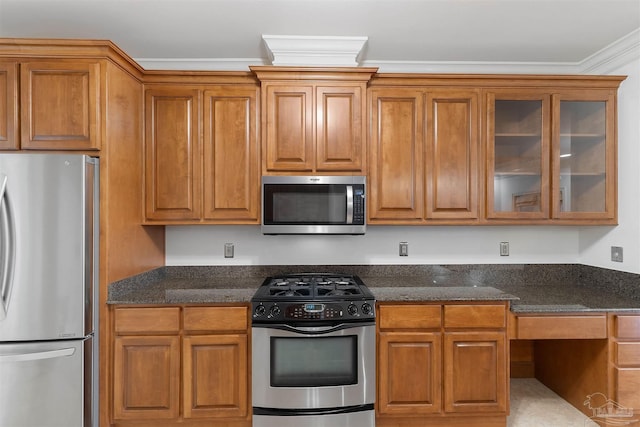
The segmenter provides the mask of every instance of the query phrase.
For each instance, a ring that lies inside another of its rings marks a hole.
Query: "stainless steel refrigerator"
[[[99,159],[77,154],[33,154],[13,153],[0,156],[0,427],[84,427],[97,426],[97,369],[98,365],[97,336],[98,241]]]

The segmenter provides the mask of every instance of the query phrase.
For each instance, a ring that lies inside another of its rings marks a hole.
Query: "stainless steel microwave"
[[[366,177],[362,176],[262,176],[262,234],[364,234],[366,229]]]

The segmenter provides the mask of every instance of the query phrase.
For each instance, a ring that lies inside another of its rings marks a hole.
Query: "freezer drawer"
[[[91,337],[84,340],[60,341],[17,344],[0,344],[0,426],[23,427],[90,427],[92,416],[91,398],[92,394]]]

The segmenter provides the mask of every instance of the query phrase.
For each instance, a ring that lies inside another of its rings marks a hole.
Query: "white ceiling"
[[[135,59],[239,59],[268,64],[268,52],[262,40],[262,35],[366,36],[368,40],[359,59],[369,65],[377,61],[422,62],[445,61],[575,63],[583,60],[640,27],[640,0],[0,0],[0,37],[71,38],[110,39]]]

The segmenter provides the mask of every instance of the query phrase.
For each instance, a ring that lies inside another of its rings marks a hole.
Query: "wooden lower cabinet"
[[[623,407],[635,412],[636,415],[640,415],[640,315],[616,315],[612,317],[612,338],[610,338],[612,367],[612,378],[614,394],[613,399],[617,404]]]
[[[113,395],[112,426],[160,427],[178,425],[185,427],[249,427],[251,423],[249,408],[249,389],[248,308],[244,306],[198,306],[122,307],[114,309]]]
[[[415,304],[385,303],[378,306],[378,363],[377,426],[505,426],[508,406],[508,391],[506,321],[507,306],[501,303],[483,304]]]

